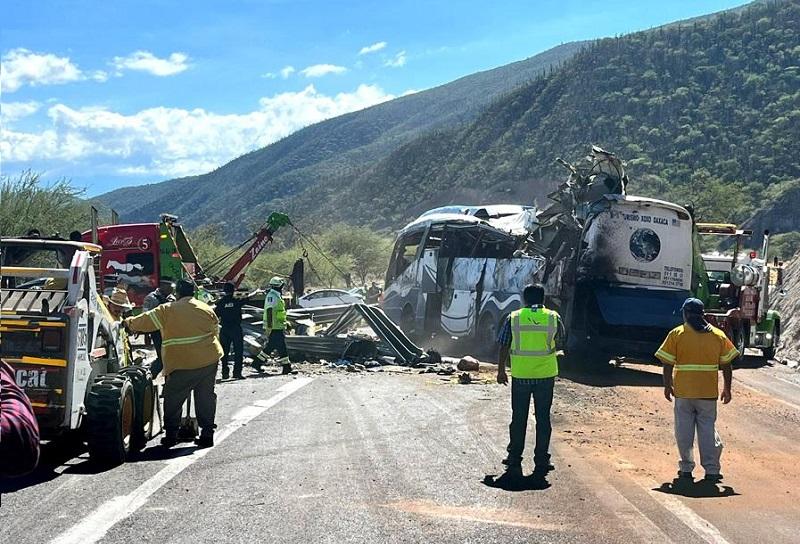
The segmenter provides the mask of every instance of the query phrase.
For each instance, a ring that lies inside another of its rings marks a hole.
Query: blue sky
[[[91,196],[119,187],[206,172],[250,150],[260,148],[308,124],[534,55],[560,43],[626,33],[739,5],[742,1],[709,0],[658,2],[622,0],[498,1],[407,1],[381,2],[321,0],[268,1],[61,1],[40,2],[4,0],[0,22],[2,73],[0,156],[3,175],[13,175],[26,168],[44,173],[45,179],[70,178]]]

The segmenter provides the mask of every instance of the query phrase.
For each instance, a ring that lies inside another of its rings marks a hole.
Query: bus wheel
[[[408,337],[413,339],[415,336],[415,323],[413,311],[410,306],[406,306],[403,310],[401,315],[401,319],[400,326],[403,331]]]

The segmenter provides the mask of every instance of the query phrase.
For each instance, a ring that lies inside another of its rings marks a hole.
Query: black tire
[[[777,348],[780,346],[780,323],[778,320],[775,325],[773,336],[773,343],[771,347],[762,349],[763,357],[767,360],[774,360]]]
[[[740,354],[740,358],[744,356],[745,351],[747,343],[745,330],[743,324],[739,324],[733,333],[733,341],[734,345]]]
[[[132,433],[134,425],[135,405],[134,386],[126,376],[112,374],[99,376],[91,388],[86,402],[87,416],[87,440],[90,458],[94,462],[104,466],[114,466],[124,463],[131,451]]]
[[[482,315],[479,321],[475,342],[475,351],[489,360],[493,360],[497,355],[497,346],[496,342],[500,327],[505,320],[501,320],[499,326],[492,314],[487,312]]]
[[[122,369],[119,374],[128,377],[133,385],[135,404],[135,411],[131,442],[131,448],[135,451],[142,450],[153,435],[153,410],[154,404],[157,400],[151,374],[149,370],[139,366],[130,366]]]

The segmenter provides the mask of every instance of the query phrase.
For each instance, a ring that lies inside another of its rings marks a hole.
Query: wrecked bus
[[[474,337],[488,345],[493,344],[498,327],[510,312],[520,307],[522,290],[526,284],[537,281],[545,263],[544,257],[519,253],[520,244],[535,220],[535,208],[514,205],[475,207],[450,206],[429,211],[405,227],[398,235],[387,271],[382,306],[389,317],[400,325],[406,333],[416,337],[428,337],[439,334],[457,338]]]
[[[625,194],[628,181],[622,162],[604,149],[592,145],[586,169],[558,160],[571,174],[549,197],[550,203],[541,210],[520,206],[451,207],[431,210],[404,228],[397,239],[386,277],[384,310],[406,330],[422,336],[440,331],[452,337],[473,337],[484,350],[492,346],[498,326],[520,305],[520,294],[525,285],[536,281],[545,284],[548,306],[561,313],[567,334],[564,344],[566,355],[583,364],[633,359],[649,361],[668,331],[682,321],[681,304],[689,295],[708,300],[707,280],[692,216],[686,208],[669,202]]]

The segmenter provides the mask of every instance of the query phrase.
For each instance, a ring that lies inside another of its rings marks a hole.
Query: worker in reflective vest
[[[504,385],[508,383],[506,367],[510,357],[512,384],[511,390],[512,420],[509,428],[510,438],[507,449],[508,457],[502,462],[507,465],[506,477],[516,478],[522,475],[522,462],[530,404],[533,396],[536,425],[536,441],[534,451],[534,476],[543,476],[554,468],[550,463],[549,445],[552,432],[550,414],[553,398],[555,378],[558,374],[558,364],[556,352],[556,338],[564,333],[558,313],[544,307],[544,288],[540,285],[528,285],[523,292],[524,307],[512,313],[501,330],[497,340],[499,347],[499,357],[497,381]]]
[[[212,447],[216,406],[215,381],[217,365],[223,353],[218,337],[219,331],[219,321],[213,310],[206,304],[194,298],[195,288],[192,282],[181,278],[176,284],[177,301],[160,305],[154,309],[123,321],[126,329],[131,332],[152,332],[160,329],[162,336],[162,355],[165,379],[164,396],[164,425],[165,435],[161,442],[166,448],[176,444],[181,415],[182,406],[190,394],[194,391],[195,409],[201,432],[197,444],[201,447]]]
[[[655,355],[663,364],[664,396],[670,403],[674,395],[674,430],[680,457],[678,475],[679,480],[691,481],[694,467],[693,450],[695,433],[697,435],[701,464],[705,471],[705,480],[714,484],[722,480],[721,465],[722,442],[715,426],[717,415],[717,397],[725,404],[731,402],[732,362],[741,354],[723,332],[705,321],[703,302],[695,298],[688,298],[682,305],[684,324],[671,330]],[[724,383],[722,393],[718,389],[718,374],[721,369]]]
[[[265,364],[274,350],[279,356],[278,362],[282,367],[282,374],[288,374],[292,371],[285,340],[286,319],[287,315],[285,303],[282,297],[282,291],[285,283],[283,278],[275,276],[270,281],[270,289],[266,294],[263,317],[263,327],[268,339],[267,344],[256,357],[253,365],[258,372],[264,371],[262,365]]]

